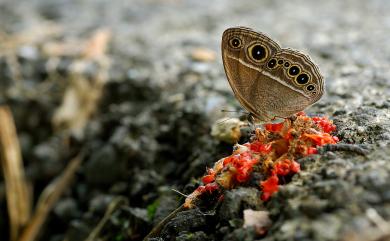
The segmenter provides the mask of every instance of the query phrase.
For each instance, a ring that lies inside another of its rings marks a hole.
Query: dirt
[[[221,109],[241,109],[227,82],[220,55],[220,42],[223,30],[233,26],[247,26],[266,33],[283,46],[299,49],[309,54],[319,66],[326,80],[326,93],[320,101],[306,110],[308,114],[327,115],[335,122],[341,143],[354,144],[369,151],[366,156],[346,150],[326,151],[300,159],[301,170],[266,203],[252,197],[260,195],[258,190],[248,188],[229,190],[221,205],[205,210],[192,209],[181,212],[164,226],[157,240],[388,240],[390,233],[390,127],[390,48],[388,44],[390,25],[390,2],[383,0],[307,1],[221,1],[172,0],[124,1],[24,1],[0,1],[0,103],[10,106],[15,119],[27,178],[33,188],[34,206],[45,187],[63,171],[70,159],[82,150],[85,155],[73,181],[50,212],[37,240],[85,240],[119,196],[124,200],[109,216],[96,240],[141,240],[157,223],[183,203],[185,198],[171,189],[189,194],[198,186],[205,169],[221,158],[231,154],[232,145],[218,141],[211,136],[211,127],[219,117],[237,117],[240,113],[225,113]],[[74,87],[74,79],[103,85],[100,92],[98,86],[91,84],[82,91],[86,95],[97,92],[96,108],[87,118],[85,126],[77,127],[68,122],[56,122],[55,118],[67,92]],[[75,51],[98,30],[109,32],[110,38],[105,55],[88,58]],[[254,228],[243,228],[243,208],[269,211],[272,225],[261,237]],[[0,235],[8,241],[9,229],[5,184],[0,178]],[[70,49],[57,56],[49,43],[57,43]],[[80,60],[83,70],[78,73],[74,66]]]

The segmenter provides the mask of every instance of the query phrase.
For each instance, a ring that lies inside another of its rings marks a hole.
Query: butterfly
[[[222,56],[225,72],[230,85],[236,97],[242,106],[259,122],[267,122],[279,118],[286,118],[298,112],[302,111],[307,107],[318,101],[322,96],[324,92],[324,80],[317,65],[311,60],[309,56],[295,50],[287,48],[282,48],[273,40],[264,34],[245,27],[234,27],[224,31],[222,38]]]

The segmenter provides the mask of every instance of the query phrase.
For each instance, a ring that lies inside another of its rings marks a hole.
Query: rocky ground
[[[157,240],[386,240],[390,237],[390,171],[390,47],[388,43],[390,28],[390,2],[384,0],[276,1],[229,1],[163,0],[131,1],[27,1],[4,1],[0,2],[0,103],[8,105],[14,116],[22,151],[26,175],[33,188],[33,206],[37,205],[40,194],[52,180],[60,175],[73,157],[82,152],[82,161],[73,180],[50,212],[37,240],[85,240],[95,230],[99,233],[90,240],[141,240],[155,225],[184,201],[172,188],[188,194],[197,187],[206,167],[232,152],[232,146],[212,138],[210,134],[211,125],[221,116],[238,116],[220,110],[239,108],[225,77],[220,55],[220,41],[223,30],[232,26],[248,26],[268,34],[283,46],[299,49],[309,54],[318,63],[326,80],[326,94],[319,102],[307,110],[308,114],[328,115],[338,127],[336,134],[342,143],[355,144],[370,151],[366,156],[347,151],[326,151],[298,160],[302,170],[267,203],[260,202],[258,189],[244,188],[228,191],[222,204],[213,212],[200,212],[196,209],[181,212],[164,227]],[[265,236],[259,237],[255,230],[243,227],[242,210],[247,207],[269,211],[272,225]],[[0,235],[8,241],[9,229],[5,182],[0,178]],[[78,99],[79,112],[70,114],[66,95]]]

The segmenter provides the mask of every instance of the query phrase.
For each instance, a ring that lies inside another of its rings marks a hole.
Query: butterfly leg
[[[252,125],[254,125],[255,119],[255,117],[250,113],[248,113],[247,118],[248,122]]]
[[[258,133],[257,135],[258,129],[256,127],[256,122],[255,124],[256,118],[250,113],[248,113],[247,118],[248,123],[250,131],[250,141],[255,141],[253,140],[258,139]]]
[[[272,118],[272,122],[273,121],[277,119],[284,119],[284,120],[286,119],[292,122],[293,122],[297,119],[297,115],[295,114],[292,115],[287,117],[275,116]]]
[[[247,120],[251,129],[251,130],[255,130],[256,128],[255,121],[255,117],[250,113],[248,113],[247,118]]]
[[[288,119],[292,122],[293,122],[297,119],[297,115],[295,114],[293,115],[288,117]]]

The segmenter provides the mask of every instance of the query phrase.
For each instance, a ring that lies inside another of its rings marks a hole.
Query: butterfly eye
[[[241,39],[240,39],[237,37],[232,37],[234,38],[230,39],[229,43],[231,47],[237,49],[241,47],[242,46],[242,42]]]
[[[296,79],[296,82],[301,85],[307,84],[309,81],[309,76],[307,74],[303,73],[299,75],[298,75]]]
[[[285,62],[284,65],[287,69],[290,65],[290,63],[289,62]]]
[[[268,68],[273,69],[276,65],[277,61],[275,59],[271,59],[268,63],[268,65],[267,63]]]
[[[267,56],[267,51],[265,47],[259,44],[256,44],[249,47],[248,51],[250,58],[257,62],[260,61],[264,60]]]
[[[309,85],[305,88],[309,91],[313,91],[315,88],[315,86],[311,84]]]
[[[298,74],[299,74],[300,70],[298,66],[291,66],[288,71],[289,75],[294,76]]]
[[[281,59],[279,61],[278,59],[278,64],[281,65],[282,65],[284,61]]]

